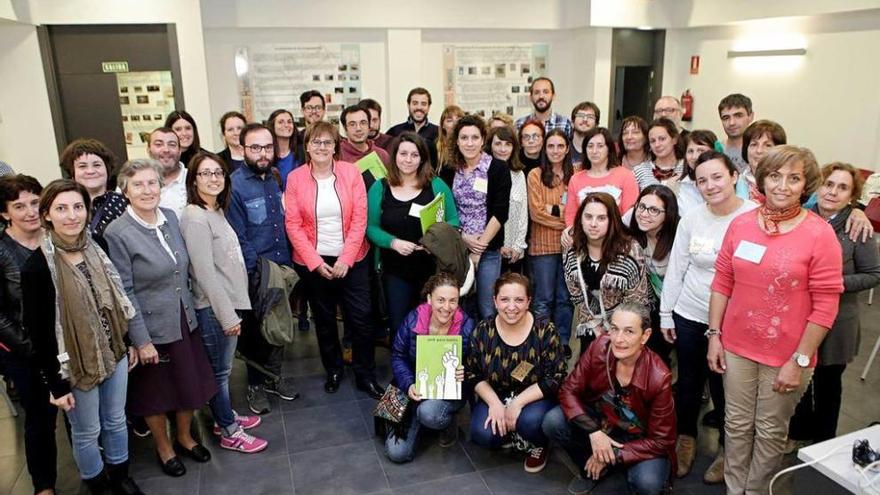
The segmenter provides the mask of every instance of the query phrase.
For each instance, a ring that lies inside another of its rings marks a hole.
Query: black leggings
[[[818,365],[815,369],[811,382],[801,399],[790,422],[789,431],[789,438],[796,440],[811,440],[815,442],[821,442],[836,437],[836,433],[841,403],[842,391],[842,375],[847,365]]]

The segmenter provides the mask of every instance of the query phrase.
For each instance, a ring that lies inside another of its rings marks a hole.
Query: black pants
[[[57,476],[56,463],[57,454],[55,432],[57,408],[49,403],[49,389],[43,382],[37,369],[26,361],[10,360],[7,364],[6,373],[20,393],[20,402],[25,412],[25,450],[27,466],[32,479],[35,493],[48,489],[54,490]]]
[[[715,408],[722,415],[725,407],[722,375],[709,371],[707,357],[708,341],[704,334],[707,328],[706,324],[689,320],[673,312],[676,334],[676,346],[678,362],[678,377],[675,401],[678,434],[696,437],[698,429],[697,423],[701,407],[704,385],[708,377],[710,393]],[[724,430],[723,426],[720,430],[719,440],[723,446]]]
[[[655,297],[655,303],[650,314],[652,332],[646,345],[661,358],[667,366],[671,369],[671,353],[674,345],[666,341],[660,329],[659,302]]]
[[[269,344],[260,331],[261,322],[257,319],[253,311],[242,311],[242,329],[238,347],[243,354],[280,378],[282,369],[284,347]],[[249,385],[261,385],[273,379],[250,365],[246,366]]]
[[[801,399],[790,422],[789,431],[789,438],[797,440],[811,440],[815,442],[821,442],[836,437],[836,433],[841,403],[842,391],[842,376],[847,365],[818,365],[815,369],[811,382]]]
[[[354,372],[358,381],[375,381],[375,368],[372,313],[369,271],[369,257],[365,258],[351,266],[345,278],[328,280],[315,271],[310,273],[304,266],[295,265],[296,270],[307,285],[309,301],[314,317],[317,337],[322,363],[327,373],[341,373],[343,369],[343,361],[336,316],[336,307],[341,303],[344,325],[351,333]],[[331,267],[335,264],[337,258],[324,256],[323,261]]]

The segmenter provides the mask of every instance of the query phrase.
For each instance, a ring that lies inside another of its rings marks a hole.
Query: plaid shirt
[[[563,130],[570,139],[572,132],[572,123],[569,118],[556,113],[551,113],[550,117],[544,121],[545,132],[549,133],[551,130],[559,128]],[[527,120],[539,120],[534,113],[522,117],[516,120],[515,125],[518,131]]]

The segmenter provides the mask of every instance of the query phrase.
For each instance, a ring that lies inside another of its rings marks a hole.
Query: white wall
[[[880,170],[880,69],[872,50],[880,45],[880,10],[853,14],[742,23],[730,27],[671,30],[667,32],[663,87],[666,94],[679,94],[689,87],[695,99],[693,128],[708,128],[723,136],[716,105],[727,94],[737,92],[748,95],[753,101],[756,118],[774,119],[786,129],[789,142],[812,148],[821,164],[838,159],[863,168]],[[808,53],[803,57],[728,59],[727,52],[750,42],[764,48],[789,47],[786,43],[805,46]],[[701,55],[700,75],[689,75],[689,62],[692,55]]]
[[[44,73],[41,61],[36,29],[33,25],[6,23],[0,25],[0,68],[0,118],[0,160],[8,162],[17,172],[34,176],[44,184],[59,176],[57,148],[51,117]]]

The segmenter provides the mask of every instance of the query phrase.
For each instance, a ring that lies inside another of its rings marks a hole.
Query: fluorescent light
[[[638,26],[637,29],[638,30],[648,31],[649,30],[653,30],[654,28],[650,26]]]
[[[801,56],[806,54],[806,48],[792,48],[790,49],[778,49],[756,50],[729,50],[727,54],[728,58],[751,57],[766,57],[789,56]]]

